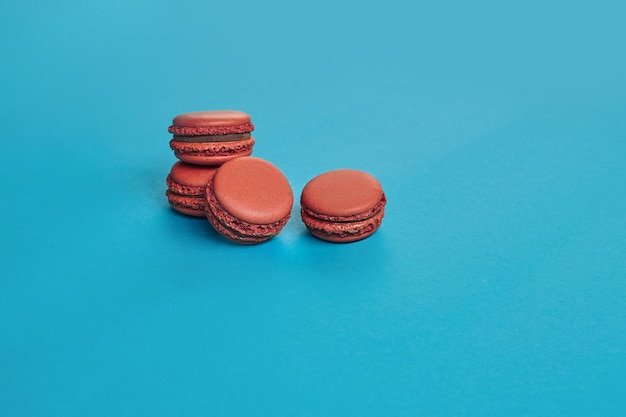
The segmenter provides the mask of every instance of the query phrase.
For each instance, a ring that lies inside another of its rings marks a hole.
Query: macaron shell
[[[201,187],[196,187],[186,186],[179,183],[173,180],[171,174],[167,174],[166,183],[168,187],[168,191],[169,191],[175,194],[186,196],[191,196],[200,197],[204,195],[204,189]]]
[[[194,142],[198,143],[211,142],[221,142],[240,141],[245,140],[250,138],[250,133],[241,133],[237,134],[208,135],[187,136],[175,135],[172,140],[180,142]]]
[[[220,165],[232,159],[243,156],[247,156],[251,154],[255,142],[253,137],[242,141],[218,142],[195,143],[193,142],[183,142],[172,140],[170,142],[170,148],[174,150],[175,156],[181,160],[190,164],[203,165]]]
[[[168,200],[172,208],[181,213],[192,216],[199,217],[205,217],[205,200],[204,196],[199,197],[180,195],[168,190],[166,192]]]
[[[245,124],[251,122],[251,117],[245,112],[234,110],[210,110],[206,111],[188,112],[174,117],[172,124],[175,126],[193,127],[208,126],[232,126]]]
[[[172,204],[171,207],[175,210],[182,214],[189,216],[200,218],[205,217],[205,213],[204,210],[191,209],[180,206],[179,206]]]
[[[212,111],[191,112],[179,115],[173,119],[173,123],[167,130],[175,135],[186,136],[217,135],[222,135],[248,133],[253,131],[254,127],[248,114],[240,111],[230,110],[216,110]]]
[[[384,195],[380,183],[371,175],[362,171],[344,169],[327,172],[314,178],[305,185],[301,195],[301,205],[312,211],[326,216],[344,218],[348,219],[355,216],[367,217],[375,206],[379,204]]]
[[[227,228],[222,224],[217,219],[213,213],[207,211],[206,215],[209,221],[213,227],[218,233],[226,238],[238,243],[250,245],[262,243],[270,239],[272,237],[266,237],[260,238],[248,236],[242,236]]]
[[[181,161],[179,161],[173,165],[170,174],[171,182],[174,186],[178,186],[181,190],[181,191],[172,190],[179,194],[198,195],[204,195],[206,185],[217,170],[218,166],[206,166],[189,164]],[[192,194],[190,194],[183,192],[182,187],[186,187],[190,190],[198,190]]]
[[[290,185],[282,172],[272,164],[264,160],[253,157],[242,157],[230,161],[221,166],[212,179],[215,197],[220,206],[231,215],[243,222],[260,225],[276,223],[289,216],[293,205],[293,195]]]
[[[181,154],[175,151],[175,156],[181,160],[191,164],[204,165],[221,165],[235,158],[246,156],[249,156],[252,152],[251,148],[245,151],[238,153],[234,153],[230,155],[222,156],[216,156],[197,154]]]

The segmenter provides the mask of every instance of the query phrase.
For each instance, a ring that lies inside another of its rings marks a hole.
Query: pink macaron
[[[205,217],[205,192],[207,184],[217,170],[218,166],[210,166],[194,165],[178,161],[173,166],[166,179],[167,188],[166,195],[172,208],[181,213],[192,216],[201,217]]]
[[[244,112],[233,110],[213,110],[187,113],[176,116],[168,130],[173,136],[170,142],[170,146],[176,157],[185,162],[200,165],[220,165],[229,160],[242,156],[250,155],[255,142],[251,135],[254,128],[249,115]]]
[[[227,162],[221,166],[207,184],[206,195],[206,216],[216,231],[225,237],[238,243],[247,244],[252,244],[264,242],[279,234],[289,219],[293,203],[293,193],[288,181],[282,172],[275,166],[269,162],[255,157],[240,157]]]
[[[348,169],[342,169],[324,173],[310,180],[305,186],[301,195],[301,218],[312,235],[323,240],[340,243],[361,240],[371,235],[380,227],[384,214],[385,205],[387,200],[380,184],[373,176],[363,171]]]

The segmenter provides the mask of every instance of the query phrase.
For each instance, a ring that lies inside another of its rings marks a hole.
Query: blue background
[[[486,416],[623,416],[626,411],[626,74],[624,9],[616,2],[423,2],[304,2],[98,1],[28,2],[5,0],[0,4],[0,111],[2,126],[0,233],[0,416]],[[256,125],[254,154],[275,163],[288,177],[297,200],[305,183],[320,172],[340,168],[362,169],[378,177],[389,199],[382,228],[369,239],[341,246],[309,237],[294,206],[293,217],[278,237],[259,246],[241,247],[221,239],[206,222],[173,213],[164,195],[166,175],[174,161],[166,128],[177,113],[222,108],[248,111]]]

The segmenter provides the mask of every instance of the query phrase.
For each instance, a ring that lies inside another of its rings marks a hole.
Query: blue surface
[[[394,1],[368,5],[361,2],[191,2],[105,1],[27,2],[4,0],[0,5],[0,112],[3,132],[0,176],[4,182],[0,224],[0,416],[10,416],[623,416],[626,409],[626,75],[624,7],[615,2],[526,2],[506,6],[499,2],[445,2],[430,6]],[[247,110],[256,126],[254,154],[275,163],[288,177],[297,199],[307,180],[324,171],[343,167],[367,170],[379,179],[389,199],[382,228],[368,240],[346,245],[329,244],[309,237],[294,206],[293,218],[278,237],[260,246],[242,247],[223,241],[204,220],[177,215],[166,203],[164,179],[174,161],[166,129],[174,115],[188,111],[222,108]]]

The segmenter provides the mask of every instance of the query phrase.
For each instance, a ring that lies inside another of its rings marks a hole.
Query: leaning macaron
[[[181,213],[192,216],[201,217],[205,217],[205,194],[206,186],[209,180],[214,174],[218,167],[214,166],[205,166],[188,164],[178,160],[173,166],[166,179],[166,183],[168,187],[166,194],[171,207]]]
[[[323,240],[333,242],[351,242],[363,239],[373,234],[380,226],[383,218],[386,198],[380,183],[372,176],[366,172],[355,170],[343,169],[324,173],[310,180],[305,186],[301,195],[301,218],[312,235]]]
[[[188,163],[202,165],[220,165],[229,160],[242,156],[251,155],[254,141],[250,134],[254,129],[250,116],[244,112],[232,110],[214,110],[187,113],[176,116],[168,130],[173,136],[170,142],[170,147],[174,152],[177,158]]]
[[[207,184],[205,209],[207,218],[216,231],[225,237],[239,243],[246,244],[254,244],[264,242],[277,235],[288,221],[293,204],[293,194],[290,186],[284,174],[275,166],[269,162],[255,157],[240,157],[227,162],[221,166]]]

